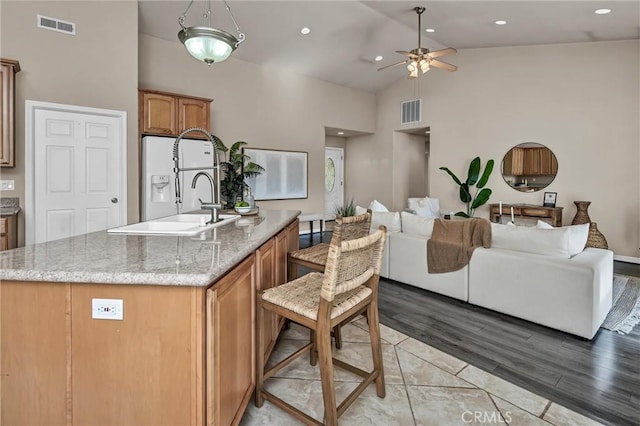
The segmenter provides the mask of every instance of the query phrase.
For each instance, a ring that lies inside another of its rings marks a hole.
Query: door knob
[[[118,198],[114,197],[110,200],[112,202],[110,203],[117,204],[118,202]]]

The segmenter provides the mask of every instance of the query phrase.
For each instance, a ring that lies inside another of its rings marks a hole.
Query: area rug
[[[622,334],[628,334],[640,321],[640,278],[615,274],[613,285],[613,302],[612,307],[602,325],[603,328]]]

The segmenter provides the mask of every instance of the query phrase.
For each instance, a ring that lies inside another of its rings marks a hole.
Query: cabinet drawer
[[[544,217],[550,217],[551,215],[549,211],[544,209],[540,209],[532,208],[526,207],[528,208],[522,208],[520,214],[523,216]]]

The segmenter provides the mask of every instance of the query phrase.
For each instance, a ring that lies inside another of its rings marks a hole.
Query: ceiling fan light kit
[[[395,51],[398,53],[408,56],[409,59],[379,68],[378,71],[406,63],[408,73],[408,78],[418,78],[418,69],[423,74],[430,70],[432,66],[438,68],[448,71],[455,71],[458,67],[434,58],[458,53],[454,48],[447,48],[431,52],[427,49],[421,47],[421,16],[425,9],[424,7],[414,7],[414,10],[418,16],[418,47],[410,51]]]
[[[207,26],[199,26],[185,27],[184,23],[188,12],[195,0],[191,0],[185,11],[178,19],[181,29],[178,34],[179,41],[184,44],[189,54],[196,59],[209,65],[226,60],[237,47],[241,43],[245,40],[245,35],[241,32],[235,19],[226,1],[224,3],[238,33],[238,38],[226,31],[211,27],[211,1],[209,0],[202,18]]]

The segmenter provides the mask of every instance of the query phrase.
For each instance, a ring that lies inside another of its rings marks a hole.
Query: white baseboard
[[[614,260],[630,263],[640,264],[640,258],[636,257],[626,256],[618,255],[614,255]]]

